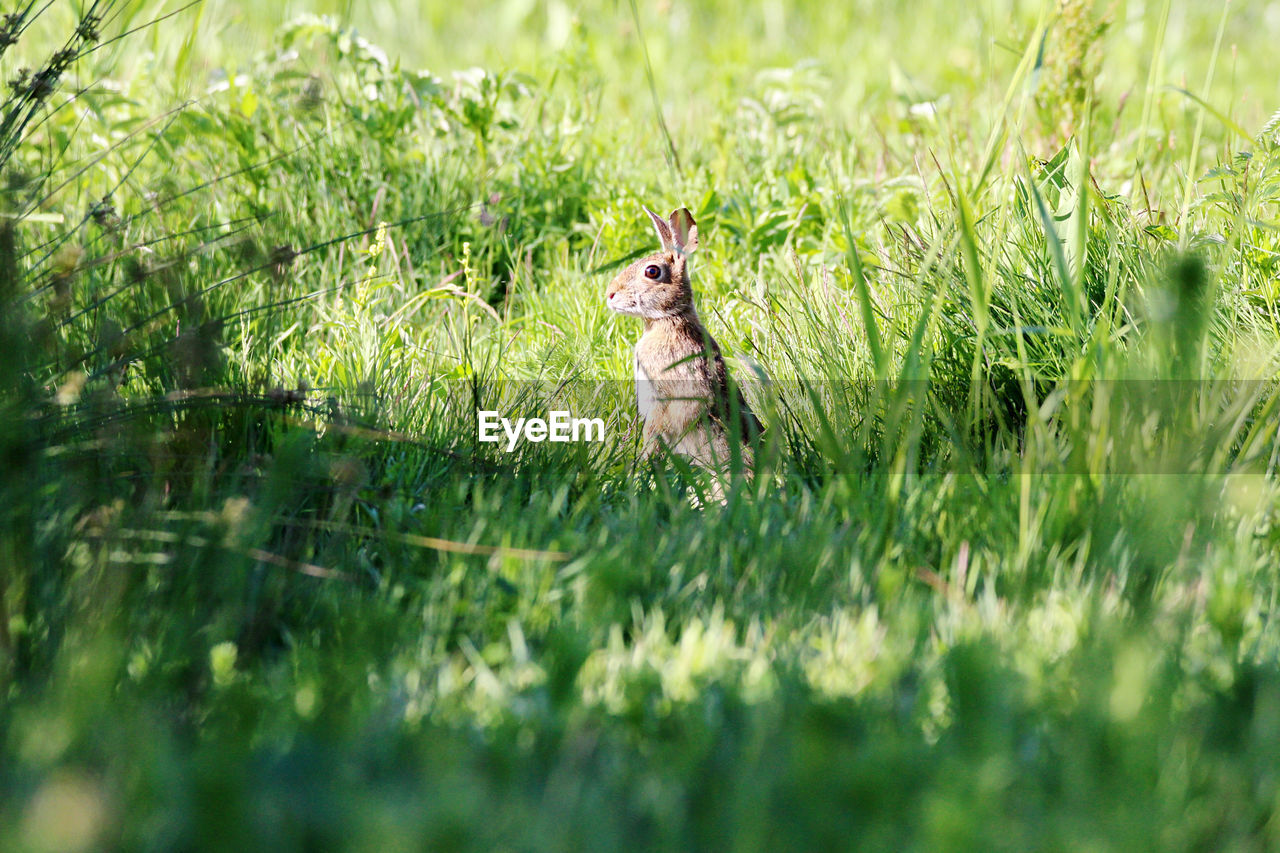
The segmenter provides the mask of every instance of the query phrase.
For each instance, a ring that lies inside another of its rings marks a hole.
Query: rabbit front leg
[[[655,383],[650,406],[644,416],[642,434],[641,457],[650,459],[671,452],[688,456],[687,447],[691,430],[696,428],[701,407],[698,402],[671,397],[663,394],[666,389],[666,383]]]
[[[686,458],[693,464],[703,464],[707,456],[703,449],[708,443],[707,429],[710,425],[706,416],[706,403],[702,400],[672,396],[658,401],[646,423],[646,427],[658,447]]]
[[[644,459],[653,459],[667,453],[671,448],[672,413],[670,404],[661,402],[651,398],[652,403],[644,415],[640,456]]]

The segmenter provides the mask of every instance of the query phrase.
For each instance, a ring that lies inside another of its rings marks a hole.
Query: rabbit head
[[[661,251],[643,258],[629,265],[614,278],[606,290],[607,307],[616,312],[652,320],[679,316],[693,311],[692,292],[688,277],[687,256],[697,248],[697,226],[688,209],[681,208],[673,212],[667,221],[648,209],[644,208],[651,220],[659,237]]]

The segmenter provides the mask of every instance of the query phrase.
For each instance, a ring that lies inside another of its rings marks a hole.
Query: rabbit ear
[[[674,239],[674,250],[683,254],[689,254],[695,251],[698,246],[697,229],[696,222],[687,208],[681,208],[672,212],[670,219],[671,228]]]
[[[646,207],[643,207],[653,224],[659,238],[662,250],[671,251],[676,249],[675,240],[670,225],[654,212]]]

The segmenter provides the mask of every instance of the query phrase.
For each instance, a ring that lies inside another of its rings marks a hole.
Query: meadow
[[[1280,847],[1280,522],[1276,510],[1280,435],[1280,98],[1277,5],[1149,0],[953,3],[607,0],[204,2],[81,0],[43,5],[17,0],[0,24],[0,850],[222,849],[1249,850]],[[616,270],[656,245],[642,208],[690,208],[700,225],[692,278],[699,310],[767,427],[755,477],[711,501],[707,476],[676,462],[640,462],[631,357],[641,324],[606,309],[603,290]],[[601,443],[481,443],[477,411],[535,415],[562,405],[605,424]]]

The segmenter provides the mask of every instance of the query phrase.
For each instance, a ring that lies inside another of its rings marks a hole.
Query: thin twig
[[[644,60],[646,75],[658,124],[667,146],[666,150],[668,165],[672,171],[673,177],[678,178],[681,171],[679,158],[663,114],[651,63],[639,16],[636,0],[629,0]]]

